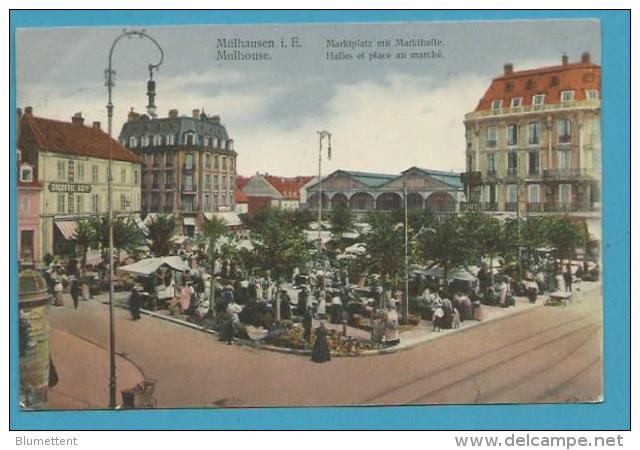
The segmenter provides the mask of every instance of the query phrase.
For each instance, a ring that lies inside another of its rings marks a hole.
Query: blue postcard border
[[[16,346],[10,348],[11,367],[9,400],[10,428],[14,430],[119,430],[294,429],[416,429],[439,430],[624,430],[630,427],[630,120],[630,12],[609,10],[563,11],[201,11],[37,11],[15,10],[10,15],[10,149],[15,149],[15,29],[21,27],[108,26],[133,25],[143,26],[213,24],[288,23],[333,23],[366,22],[555,19],[600,19],[602,33],[603,111],[602,117],[603,133],[603,253],[605,401],[597,404],[356,407],[155,410],[114,412],[108,411],[23,412],[18,409],[18,358]],[[16,177],[16,170],[10,170],[10,321],[17,324],[17,310]],[[17,342],[17,327],[10,327],[10,342]],[[10,151],[10,167],[15,167],[15,151]]]

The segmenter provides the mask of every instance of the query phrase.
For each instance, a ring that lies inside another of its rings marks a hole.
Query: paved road
[[[146,376],[158,379],[157,396],[159,407],[235,407],[314,405],[475,403],[564,402],[597,401],[602,390],[601,327],[601,311],[598,291],[584,294],[580,303],[565,307],[543,307],[441,337],[414,348],[392,354],[353,358],[334,358],[330,363],[316,364],[303,357],[220,343],[215,336],[147,316],[137,322],[131,321],[126,310],[117,309],[117,349],[143,370]],[[51,309],[51,326],[79,335],[106,348],[108,341],[108,311],[105,305],[93,301],[81,304],[78,312],[69,307]]]

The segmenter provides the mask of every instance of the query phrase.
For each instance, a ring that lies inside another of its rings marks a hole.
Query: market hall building
[[[307,208],[317,211],[319,204],[320,190],[322,194],[322,208],[327,211],[337,208],[340,204],[347,206],[358,219],[373,211],[387,211],[404,208],[406,184],[406,196],[407,208],[411,210],[428,210],[436,214],[451,214],[459,212],[459,204],[464,201],[463,185],[459,173],[411,167],[400,174],[384,174],[337,170],[322,179],[321,184],[316,182],[307,187]]]
[[[192,116],[180,116],[178,110],[172,109],[165,118],[130,112],[120,134],[121,144],[142,158],[142,212],[146,218],[154,214],[172,214],[176,221],[178,234],[191,236],[204,222],[205,217],[221,216],[228,224],[239,222],[235,213],[235,201],[236,153],[230,138],[218,115],[209,116],[197,109],[192,110]]]
[[[31,171],[25,179],[36,180],[41,188],[38,203],[39,226],[33,242],[40,247],[32,251],[35,262],[39,263],[46,254],[56,255],[73,254],[74,250],[73,240],[79,219],[108,213],[108,176],[109,154],[111,149],[113,177],[113,205],[114,215],[139,216],[141,198],[140,183],[141,169],[140,158],[122,146],[101,129],[100,122],[95,122],[90,126],[85,126],[81,113],[75,113],[70,123],[33,116],[33,107],[26,107],[23,114],[18,111],[20,128],[18,145],[22,167]]]

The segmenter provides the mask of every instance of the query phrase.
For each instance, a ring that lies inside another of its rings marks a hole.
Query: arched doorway
[[[421,209],[423,209],[424,205],[424,201],[422,196],[420,194],[413,192],[415,193],[408,193],[407,198],[407,205],[408,209],[416,210]]]
[[[365,211],[374,209],[374,201],[373,197],[369,194],[365,192],[358,192],[351,197],[349,201],[349,206],[351,210]]]
[[[331,209],[335,209],[342,206],[347,207],[348,207],[348,203],[349,203],[347,198],[344,194],[340,193],[336,193],[331,199]]]
[[[426,200],[426,208],[431,212],[437,213],[440,212],[455,212],[455,201],[453,197],[449,194],[445,192],[435,192],[429,196]]]
[[[308,199],[308,204],[311,209],[318,209],[318,197],[319,199],[318,193],[313,193]],[[327,195],[324,193],[322,193],[322,208],[324,209],[328,209],[329,205],[329,201]]]
[[[402,199],[400,195],[396,193],[392,192],[387,192],[380,195],[377,200],[376,207],[379,210],[390,211],[388,210],[400,209],[402,206]]]

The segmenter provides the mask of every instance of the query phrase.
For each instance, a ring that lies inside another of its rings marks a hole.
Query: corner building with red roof
[[[601,165],[600,90],[601,67],[592,62],[590,53],[584,52],[578,62],[570,62],[568,56],[562,55],[561,64],[529,70],[515,71],[512,63],[505,64],[503,74],[493,79],[474,111],[466,114],[464,122],[466,130],[466,171],[462,176],[467,201],[460,209],[484,210],[501,216],[524,217],[535,214],[568,214],[585,223],[594,240],[600,240]]]

